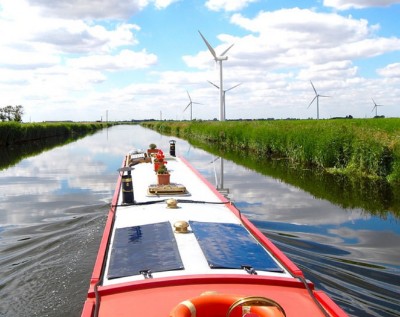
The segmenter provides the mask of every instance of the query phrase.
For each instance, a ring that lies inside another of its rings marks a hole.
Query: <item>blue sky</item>
[[[192,110],[192,119],[218,119],[220,111],[219,91],[207,81],[219,84],[219,68],[199,34],[199,29],[218,54],[234,44],[227,54],[228,60],[223,62],[224,89],[239,85],[226,93],[226,119],[277,118],[317,118],[317,102],[309,105],[315,96],[310,80],[318,92],[330,98],[319,98],[319,117],[326,118],[351,115],[360,118],[369,118],[375,115],[373,98],[378,105],[378,115],[400,117],[400,0],[331,0],[309,1],[233,0],[184,1],[180,0],[94,0],[88,1],[0,0],[0,88],[3,105],[23,105],[25,110],[24,121],[65,120],[105,120],[108,113],[108,120],[139,119],[161,119],[190,120],[190,107],[184,111],[189,102],[187,90],[194,102]]]

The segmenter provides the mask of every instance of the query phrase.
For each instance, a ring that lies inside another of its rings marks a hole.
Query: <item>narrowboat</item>
[[[313,283],[307,279],[299,268],[246,218],[227,197],[223,195],[183,158],[175,155],[175,144],[171,143],[169,154],[165,155],[162,151],[152,154],[138,150],[131,151],[124,157],[117,182],[82,313],[82,317],[112,316],[181,317],[191,316],[204,317],[265,317],[320,316],[343,317],[347,315],[325,292],[315,289]],[[169,174],[169,180],[158,181],[160,174]]]

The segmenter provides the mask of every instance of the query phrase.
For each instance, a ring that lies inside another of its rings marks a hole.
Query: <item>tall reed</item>
[[[190,138],[210,143],[230,151],[242,151],[256,156],[260,159],[273,158],[282,158],[287,159],[294,163],[310,167],[320,168],[333,173],[341,173],[365,177],[384,178],[391,182],[400,182],[400,119],[396,118],[384,119],[301,120],[249,121],[227,121],[223,122],[213,121],[174,122],[168,121],[143,123],[143,125],[166,134],[171,134],[190,139]]]

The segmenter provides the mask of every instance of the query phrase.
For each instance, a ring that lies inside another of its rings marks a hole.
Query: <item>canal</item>
[[[259,169],[245,157],[238,158],[242,165],[234,163],[228,153],[223,159],[183,140],[175,138],[177,155],[183,156],[211,182],[221,189],[250,220],[300,267],[317,288],[324,290],[351,316],[400,316],[400,224],[397,193],[391,191],[383,185],[331,180],[281,162],[265,163],[259,161]],[[124,125],[103,130],[79,140],[18,160],[12,155],[14,163],[6,165],[0,172],[0,316],[80,316],[107,213],[123,157],[132,148],[146,149],[151,142],[167,151],[170,138],[136,125]]]

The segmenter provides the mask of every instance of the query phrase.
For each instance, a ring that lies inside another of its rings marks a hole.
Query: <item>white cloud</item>
[[[72,19],[126,19],[140,11],[148,5],[150,1],[146,0],[127,0],[123,1],[117,0],[93,0],[89,1],[73,0],[54,0],[50,1],[46,0],[27,0],[32,7],[40,8],[43,16],[47,16]]]
[[[19,65],[27,65],[32,64],[31,68],[42,67],[46,64],[51,65],[58,61],[54,59],[61,59],[59,54],[82,53],[89,53],[91,54],[109,52],[123,46],[138,44],[132,32],[140,29],[137,25],[124,23],[113,25],[108,25],[108,28],[102,25],[84,22],[83,20],[71,20],[60,18],[51,18],[41,16],[39,11],[27,6],[24,2],[16,0],[17,4],[22,5],[18,10],[7,3],[0,12],[0,31],[2,35],[0,42],[0,50],[2,58],[2,67],[16,67]]]
[[[20,29],[19,34],[14,34],[15,37],[9,39],[7,43],[3,43],[10,47],[15,47],[18,51],[22,42],[29,51],[38,51],[42,52],[46,50],[50,52],[67,53],[85,53],[99,51],[109,51],[123,45],[135,45],[137,42],[132,33],[133,30],[140,30],[136,25],[128,24],[117,25],[114,29],[107,29],[103,26],[99,25],[89,25],[82,21],[74,20],[53,19],[41,18],[33,27],[25,23],[26,29]],[[16,21],[12,23],[20,25],[21,21]]]
[[[259,1],[257,0],[208,0],[205,4],[208,9],[214,11],[238,11],[246,7],[250,4]]]
[[[99,83],[105,83],[108,79],[104,71],[127,70],[145,68],[158,62],[155,54],[147,53],[145,49],[136,52],[131,48],[138,43],[133,32],[141,30],[136,24],[118,23],[98,24],[81,20],[42,16],[43,12],[38,8],[29,6],[24,0],[3,3],[0,12],[0,70],[0,88],[3,92],[1,101],[7,104],[22,104],[26,109],[26,113],[42,116],[43,120],[49,119],[53,116],[61,119],[64,114],[71,119],[79,113],[74,106],[79,104],[76,99],[86,98],[90,99]],[[82,110],[82,115],[92,116],[90,107],[88,112]],[[82,100],[82,104],[88,103]]]
[[[75,68],[88,69],[95,69],[113,71],[118,70],[122,70],[143,69],[155,64],[157,61],[157,56],[153,54],[148,54],[144,49],[140,52],[136,52],[129,50],[122,50],[116,55],[95,55],[87,56],[71,59],[66,64]]]
[[[35,27],[37,21],[31,19],[39,16],[47,19],[54,18],[58,19],[77,20],[82,19],[87,21],[94,20],[122,20],[127,19],[143,10],[152,3],[157,9],[165,9],[172,4],[181,0],[127,0],[123,1],[117,0],[92,0],[88,1],[74,0],[54,0],[50,1],[46,0],[20,0],[6,1],[2,0],[0,14],[7,18],[10,17],[18,17],[22,20],[30,22],[24,24],[30,27]]]
[[[31,5],[41,10],[43,16],[72,19],[99,20],[107,20],[111,19],[120,20],[127,19],[143,10],[151,4],[153,4],[158,9],[165,9],[172,4],[180,0],[177,0],[105,0],[92,0],[88,1],[74,0],[54,0],[50,1],[46,0],[25,0]]]
[[[390,64],[383,68],[377,70],[378,74],[384,77],[392,78],[396,78],[400,79],[400,63],[392,63],[394,64]]]
[[[328,7],[332,7],[339,10],[347,10],[353,8],[357,9],[361,9],[371,7],[385,7],[393,5],[398,4],[400,3],[400,0],[324,0],[323,4]]]
[[[12,49],[8,47],[2,47],[0,50],[0,69],[20,70],[29,69],[33,69],[51,67],[60,63],[61,60],[60,57],[50,52],[28,51],[24,51],[20,50]]]
[[[314,64],[321,64],[334,61],[344,61],[375,56],[392,51],[400,51],[400,38],[381,38],[374,35],[377,29],[376,25],[370,26],[366,20],[357,20],[350,17],[345,17],[332,13],[318,13],[310,10],[295,8],[293,9],[284,9],[272,12],[262,12],[252,19],[247,18],[239,14],[234,14],[231,19],[232,23],[254,33],[244,37],[235,39],[235,48],[231,54],[238,59],[237,63],[248,63],[252,61],[270,67],[278,68],[297,67],[307,67]]]
[[[154,2],[155,7],[158,9],[164,9],[171,5],[172,4],[181,0],[153,0]]]
[[[293,8],[291,9],[286,9],[270,12],[261,12],[253,19],[246,18],[240,14],[234,14],[231,19],[231,22],[241,27],[254,33],[258,33],[262,39],[267,40],[270,45],[271,41],[273,45],[282,43],[286,46],[292,46],[291,40],[296,40],[295,45],[300,45],[305,42],[306,46],[312,44],[317,47],[339,43],[344,40],[349,42],[363,38],[369,34],[372,30],[367,21],[362,19],[358,20],[341,16],[336,14],[324,13],[319,13],[306,9]]]
[[[315,78],[317,73],[319,79],[323,79],[328,80],[334,78],[352,78],[356,76],[358,70],[356,66],[355,68],[350,61],[340,61],[338,62],[330,62],[323,64],[317,65],[313,65],[308,68],[300,70],[297,77],[300,80],[308,81],[311,78]]]

